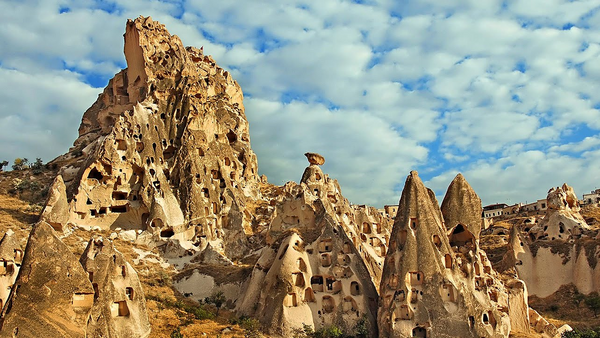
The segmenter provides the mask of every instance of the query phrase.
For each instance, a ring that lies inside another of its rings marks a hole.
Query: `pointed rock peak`
[[[50,225],[44,222],[39,222],[33,228],[30,235],[20,272],[7,305],[4,310],[3,332],[18,332],[18,336],[29,337],[39,336],[41,332],[46,337],[84,337],[86,333],[86,324],[94,301],[94,291],[86,273],[76,258],[65,244],[58,238]]]
[[[94,302],[90,319],[87,324],[87,332],[92,333],[94,337],[129,337],[136,338],[147,337],[150,332],[150,326],[147,313],[144,293],[137,273],[119,251],[115,249],[112,242],[99,236],[91,238],[86,249],[79,260],[89,277],[94,289]]]
[[[460,224],[466,227],[472,234],[478,238],[481,230],[482,212],[481,200],[460,172],[450,184],[448,188],[441,206],[441,210],[445,221],[446,227],[453,228]]]
[[[69,217],[69,203],[67,198],[66,187],[61,175],[59,173],[54,180],[49,190],[49,194],[44,208],[41,214],[41,220],[46,222],[52,226],[55,230],[60,232],[64,231],[64,227],[68,221]]]

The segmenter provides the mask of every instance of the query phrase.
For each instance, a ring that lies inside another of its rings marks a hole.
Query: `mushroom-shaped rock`
[[[69,219],[69,203],[67,198],[66,187],[61,175],[57,175],[52,184],[49,190],[49,195],[41,215],[40,219],[48,223],[57,231],[62,232]]]
[[[144,294],[137,272],[133,268],[114,247],[112,242],[101,237],[97,237],[90,240],[86,249],[79,260],[88,274],[93,286],[95,294],[91,317],[87,325],[88,337],[147,337],[150,333],[150,328]]]
[[[304,154],[307,158],[310,164],[313,165],[323,165],[325,162],[325,158],[321,155],[317,153],[314,153],[308,152]]]
[[[63,242],[58,238],[50,225],[44,222],[39,222],[32,229],[26,249],[20,273],[12,290],[8,303],[3,312],[4,321],[0,333],[0,337],[86,337],[86,327],[94,300],[94,291],[86,273],[77,259]]]
[[[448,188],[442,203],[441,208],[446,227],[449,229],[454,227],[459,224],[466,226],[469,231],[478,239],[481,228],[482,216],[482,211],[481,200],[460,172],[450,184]]]

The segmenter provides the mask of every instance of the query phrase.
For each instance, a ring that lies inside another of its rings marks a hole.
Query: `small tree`
[[[597,318],[597,316],[600,311],[600,295],[599,297],[597,293],[591,295],[587,298],[585,299],[585,303],[594,313],[594,317]]]
[[[44,165],[43,166],[43,162],[41,158],[36,158],[36,160],[32,165],[31,163],[31,168],[34,175],[38,175],[38,174],[42,173]]]
[[[28,168],[29,167],[28,164],[29,162],[27,158],[16,158],[13,163],[12,168],[14,170],[24,170]]]
[[[210,297],[206,297],[205,299],[205,303],[209,304],[213,304],[217,309],[216,315],[217,317],[221,306],[226,302],[226,297],[225,297],[223,292],[221,291],[217,291],[219,292],[214,292]]]
[[[4,161],[0,162],[0,172],[2,172],[4,167],[5,167],[10,163],[7,161]]]

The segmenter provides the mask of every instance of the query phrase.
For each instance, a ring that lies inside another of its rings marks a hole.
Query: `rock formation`
[[[62,232],[65,225],[67,225],[69,216],[69,203],[66,194],[66,187],[61,175],[57,175],[49,189],[47,201],[40,217],[40,220],[49,224],[57,231]]]
[[[325,160],[323,156],[321,155],[320,154],[307,152],[307,153],[303,154],[307,157],[308,160],[311,165],[323,165],[325,162]]]
[[[560,289],[562,285],[574,284],[581,293],[587,294],[600,291],[600,267],[597,263],[597,254],[600,250],[600,245],[597,240],[599,232],[597,228],[588,225],[579,212],[580,208],[574,190],[566,184],[562,186],[550,189],[547,196],[548,210],[545,216],[532,226],[522,227],[526,232],[518,243],[523,245],[521,252],[517,252],[512,248],[516,244],[511,242],[503,261],[508,263],[512,254],[516,257],[512,260],[520,278],[526,282],[530,295],[535,295],[541,298],[549,296]]]
[[[374,281],[379,282],[389,229],[385,220],[372,208],[352,207],[342,195],[337,181],[331,179],[309,158],[310,166],[305,169],[300,185],[290,182],[283,187],[283,199],[278,201],[266,233],[267,242],[271,246],[264,249],[256,264],[249,281],[247,291],[236,309],[242,313],[255,316],[274,334],[289,336],[294,328],[301,328],[305,324],[318,329],[334,324],[351,333],[357,324],[364,320],[372,335],[376,337],[377,289]]]
[[[77,259],[70,251],[68,247],[57,238],[51,226],[43,221],[36,224],[31,232],[24,255],[21,269],[2,314],[3,319],[0,337],[86,337],[86,326],[94,301],[94,290],[85,272]]]
[[[582,235],[582,230],[591,230],[579,212],[580,209],[577,198],[572,188],[565,184],[563,186],[550,189],[547,196],[548,210],[545,216],[540,222],[530,229],[529,236],[532,240],[561,240],[565,241],[571,239],[578,238]]]
[[[482,216],[482,207],[481,200],[465,179],[460,172],[451,183],[443,200],[441,208],[446,227],[450,229],[459,224],[465,225],[474,236],[479,237],[481,230]]]
[[[82,265],[87,273],[94,289],[94,304],[92,308],[90,319],[87,324],[87,337],[147,337],[150,332],[150,326],[146,309],[144,293],[136,271],[133,268],[113,246],[111,242],[99,237],[91,239],[80,260]]]
[[[298,183],[290,182],[280,187],[269,184],[264,176],[259,178],[256,157],[251,148],[242,92],[236,81],[199,48],[184,48],[179,38],[169,34],[163,25],[145,17],[127,21],[124,50],[128,68],[116,74],[94,104],[84,113],[77,138],[69,152],[51,162],[62,169],[52,185],[40,222],[31,233],[21,271],[3,313],[3,325],[0,336],[147,337],[150,330],[143,291],[135,271],[106,238],[92,237],[79,263],[57,237],[52,227],[66,237],[76,228],[113,232],[109,237],[158,247],[161,254],[180,271],[173,286],[197,300],[217,289],[226,292],[226,306],[238,313],[254,316],[274,335],[287,336],[305,324],[318,329],[334,324],[348,332],[364,322],[372,337],[505,337],[512,331],[528,332],[529,326],[526,285],[513,277],[502,283],[478,243],[481,229],[481,201],[460,173],[452,182],[440,208],[433,192],[425,187],[415,171],[408,175],[392,230],[392,219],[366,205],[353,205],[343,196],[339,183],[321,170],[326,158],[316,153],[305,153],[309,164]],[[556,193],[556,209],[575,211],[572,191],[565,187]],[[19,256],[12,257],[13,240],[0,243],[0,258],[19,267]],[[516,265],[518,251],[514,246],[512,262]],[[12,285],[9,278],[0,281]]]
[[[391,237],[380,287],[380,304],[378,320],[381,337],[507,337],[510,331],[511,321],[508,312],[508,300],[504,286],[497,278],[484,252],[478,248],[478,239],[470,230],[481,222],[475,215],[452,214],[456,221],[474,220],[477,224],[456,224],[447,231],[439,205],[432,191],[426,188],[414,170],[407,178],[400,202]],[[457,184],[452,184],[448,192],[446,205],[456,204],[464,213],[477,212],[476,208],[460,208],[460,203],[472,204],[468,199],[462,199],[462,194],[457,194]],[[462,182],[462,178],[458,176],[453,183]],[[460,201],[450,201],[457,196]]]
[[[0,243],[0,311],[3,308],[7,301],[11,290],[12,289],[21,266],[23,258],[23,251],[19,242],[12,230],[8,230],[4,235]]]
[[[232,257],[240,257],[247,253],[244,232],[252,217],[244,213],[246,196],[257,192],[258,175],[256,157],[250,147],[248,124],[244,114],[242,90],[226,71],[217,66],[212,58],[204,55],[201,49],[184,48],[179,38],[169,34],[162,24],[141,17],[127,23],[124,49],[128,67],[113,78],[93,106],[85,112],[74,147],[67,154],[56,159],[53,163],[65,164],[61,170],[70,203],[68,222],[74,226],[89,227],[97,226],[103,229],[146,230],[152,233],[157,241],[172,239],[194,242],[196,246],[205,246],[209,241]]]

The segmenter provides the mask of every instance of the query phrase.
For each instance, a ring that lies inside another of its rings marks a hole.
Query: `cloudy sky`
[[[462,172],[486,204],[524,202],[544,198],[549,188],[566,182],[574,187],[579,196],[600,185],[600,0],[567,1],[557,0],[378,0],[352,1],[330,0],[185,1],[1,0],[0,11],[0,161],[23,157],[49,160],[66,151],[76,137],[80,118],[115,73],[125,66],[122,36],[127,18],[150,15],[182,39],[185,45],[201,46],[238,80],[245,94],[246,113],[250,122],[252,147],[259,157],[260,172],[276,184],[299,180],[306,163],[304,151],[320,152],[328,160],[322,169],[340,181],[344,195],[353,202],[376,205],[397,204],[406,175],[414,169],[441,200],[447,186],[457,172]]]

